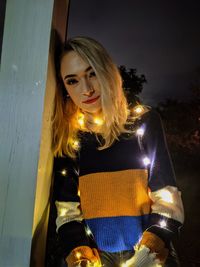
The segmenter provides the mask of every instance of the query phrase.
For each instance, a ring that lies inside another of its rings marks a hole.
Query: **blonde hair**
[[[64,154],[74,158],[76,157],[76,153],[79,148],[74,141],[78,139],[78,133],[81,128],[77,121],[77,119],[81,111],[80,110],[67,95],[67,93],[60,75],[60,64],[64,55],[71,51],[75,51],[85,61],[92,67],[95,72],[100,85],[101,95],[101,106],[102,104],[101,118],[103,121],[103,125],[96,127],[99,128],[93,131],[100,134],[103,140],[103,143],[99,141],[100,145],[98,149],[102,150],[111,146],[115,140],[117,140],[121,133],[130,132],[125,126],[127,124],[127,120],[130,114],[126,98],[123,91],[121,76],[117,67],[112,60],[103,46],[92,38],[86,37],[76,37],[69,40],[64,46],[59,58],[57,60],[57,85],[55,99],[55,105],[53,119],[52,148],[55,156],[63,156]],[[85,126],[86,131],[90,129]]]

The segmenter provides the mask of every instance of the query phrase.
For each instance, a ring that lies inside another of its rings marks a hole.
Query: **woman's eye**
[[[96,77],[96,73],[93,71],[89,73],[89,77],[92,78],[92,77]]]
[[[78,81],[75,79],[68,79],[66,82],[67,85],[73,85],[77,83]]]

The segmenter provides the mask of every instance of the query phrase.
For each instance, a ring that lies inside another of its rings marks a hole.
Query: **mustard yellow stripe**
[[[106,217],[123,216],[138,216],[150,213],[150,200],[148,194],[147,179],[148,177],[147,170],[143,169],[138,169],[136,170],[127,170],[112,172],[104,172],[96,173],[85,175],[80,177],[79,182],[80,195],[81,201],[81,205],[83,214],[85,219]]]

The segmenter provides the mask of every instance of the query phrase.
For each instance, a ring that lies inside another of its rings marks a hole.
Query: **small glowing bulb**
[[[73,143],[73,147],[74,149],[78,149],[79,147],[79,143],[76,139]]]
[[[168,203],[173,203],[173,198],[171,193],[167,190],[162,190],[160,193],[161,199]]]
[[[80,114],[78,118],[78,122],[80,126],[83,126],[84,124],[84,115],[82,114]]]
[[[136,130],[136,134],[139,136],[143,136],[144,134],[144,128],[141,127]]]
[[[86,230],[87,235],[91,235],[92,233],[90,229],[88,227]]]
[[[81,258],[81,253],[80,252],[76,252],[76,258],[79,259]]]
[[[143,108],[141,105],[137,105],[134,109],[135,113],[140,114],[142,113],[144,109]]]
[[[143,160],[144,165],[147,166],[150,164],[150,159],[148,157],[144,157]]]
[[[95,119],[94,117],[94,123],[100,126],[101,125],[103,124],[103,120],[100,118],[96,117]]]
[[[66,169],[63,169],[61,172],[62,175],[65,176],[66,176],[67,172]]]
[[[78,195],[80,198],[80,190],[78,190]]]
[[[167,226],[167,224],[165,220],[163,220],[159,222],[159,225],[163,228]]]

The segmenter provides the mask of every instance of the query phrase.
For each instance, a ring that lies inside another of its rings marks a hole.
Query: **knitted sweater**
[[[176,186],[175,176],[167,146],[161,120],[157,112],[151,110],[140,117],[137,123],[137,128],[141,130],[131,135],[123,134],[115,141],[111,147],[103,150],[97,150],[99,144],[94,134],[86,132],[81,134],[81,148],[77,160],[75,161],[66,157],[60,158],[56,158],[54,167],[55,173],[54,181],[55,201],[57,209],[57,217],[56,221],[58,233],[62,242],[65,256],[69,254],[71,250],[76,247],[86,245],[92,247],[96,247],[103,251],[114,252],[118,252],[124,250],[133,250],[133,248],[141,239],[144,231],[148,231],[161,238],[167,245],[173,235],[177,233],[179,228],[183,222],[183,209],[179,191]],[[156,248],[155,237],[153,242]]]

